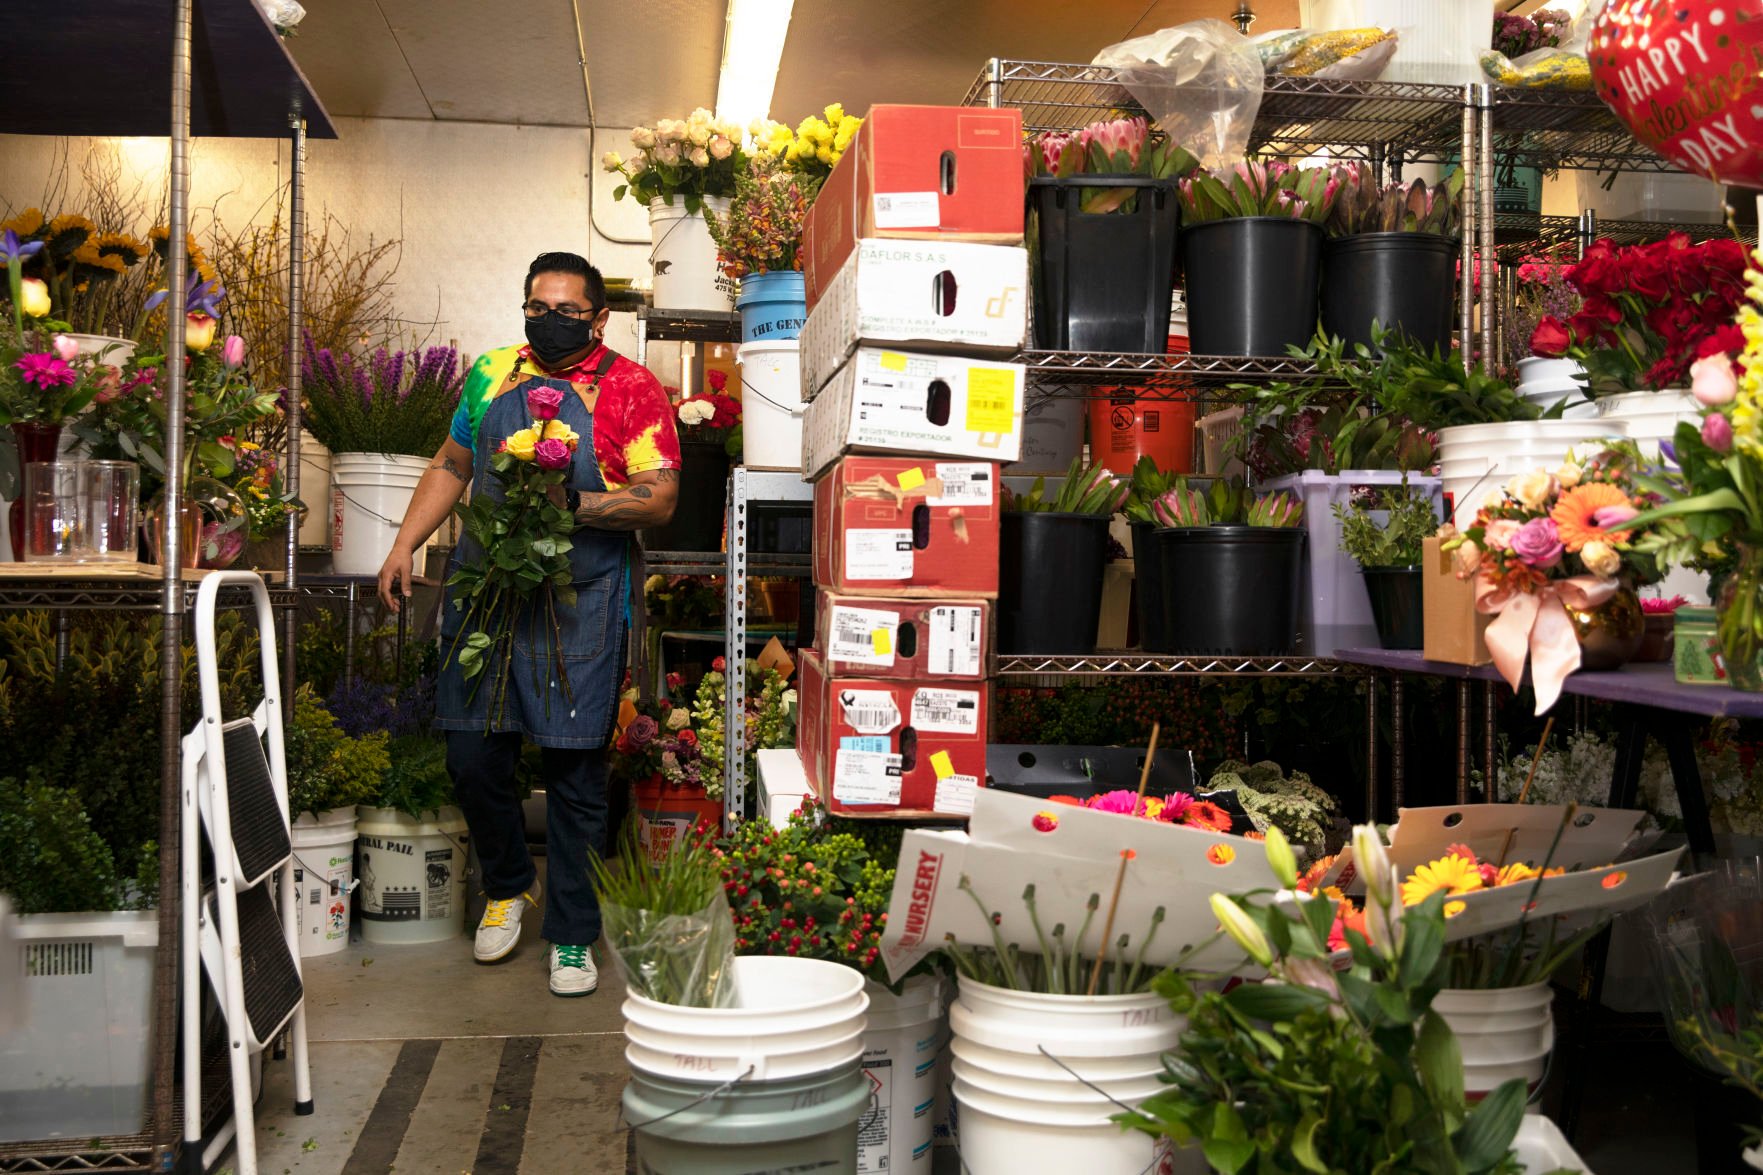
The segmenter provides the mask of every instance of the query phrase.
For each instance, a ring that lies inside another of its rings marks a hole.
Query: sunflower
[[[95,233],[95,227],[89,219],[79,214],[63,214],[49,222],[46,237],[50,252],[61,257],[69,257]]]
[[[1587,483],[1561,494],[1550,515],[1558,527],[1558,536],[1568,552],[1577,553],[1593,540],[1615,543],[1626,541],[1631,533],[1626,530],[1607,531],[1595,523],[1594,516],[1598,510],[1613,506],[1633,506],[1631,499],[1616,486],[1605,483]]]
[[[103,233],[93,238],[87,245],[104,255],[121,258],[126,266],[135,264],[145,259],[150,250],[147,244],[125,233]]]
[[[101,272],[95,276],[112,276],[124,274],[128,265],[122,256],[102,253],[90,241],[74,251],[71,260],[75,263]]]
[[[1402,898],[1404,906],[1417,905],[1433,894],[1441,892],[1454,896],[1483,888],[1481,874],[1475,863],[1452,853],[1417,869],[1402,886]]]
[[[11,231],[21,238],[27,239],[33,237],[41,231],[45,222],[44,217],[40,209],[33,207],[27,209],[15,216],[0,223],[0,232]]]

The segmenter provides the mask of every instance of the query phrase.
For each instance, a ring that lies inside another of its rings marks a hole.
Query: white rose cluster
[[[715,415],[715,407],[703,399],[688,398],[680,403],[678,410],[678,417],[681,423],[688,425],[702,424]]]

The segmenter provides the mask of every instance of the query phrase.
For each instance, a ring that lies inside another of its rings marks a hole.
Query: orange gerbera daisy
[[[1590,541],[1621,542],[1629,538],[1631,532],[1624,530],[1606,531],[1595,523],[1594,516],[1598,510],[1613,506],[1634,506],[1628,496],[1616,486],[1605,483],[1587,483],[1567,491],[1560,496],[1550,515],[1557,525],[1559,538],[1568,552],[1577,553]]]
[[[1232,816],[1224,809],[1215,803],[1197,799],[1182,815],[1181,822],[1187,825],[1222,832],[1229,832],[1232,826]]]

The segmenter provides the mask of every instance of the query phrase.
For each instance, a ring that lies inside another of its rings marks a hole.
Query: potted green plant
[[[1416,493],[1406,485],[1335,504],[1331,510],[1340,528],[1339,547],[1359,564],[1381,645],[1388,650],[1422,648],[1424,631],[1421,601],[1422,573],[1421,569],[1422,543],[1437,531],[1440,519],[1430,494]]]
[[[1152,513],[1161,528],[1155,532],[1164,583],[1181,591],[1166,591],[1166,633],[1176,651],[1246,656],[1290,654],[1297,646],[1302,558],[1306,543],[1302,505],[1287,493],[1253,496],[1238,479],[1215,481],[1205,494],[1182,481],[1151,505]]]
[[[416,485],[447,435],[465,380],[453,347],[430,347],[389,353],[383,346],[364,358],[321,346],[308,333],[304,338],[302,366],[306,429],[331,453],[332,511],[338,522],[332,541],[333,570],[340,575],[375,576],[407,509]]]
[[[1429,188],[1423,180],[1380,186],[1370,165],[1354,160],[1335,169],[1336,197],[1326,224],[1329,239],[1324,247],[1321,316],[1324,331],[1351,344],[1371,344],[1374,322],[1408,337],[1422,350],[1449,349],[1454,306],[1464,172],[1459,167],[1437,185]]]
[[[1179,218],[1174,178],[1192,171],[1199,161],[1169,139],[1152,140],[1145,117],[1096,122],[1073,133],[1043,132],[1024,143],[1030,213],[1027,230],[1033,271],[1035,345],[1041,349],[1163,353],[1171,309]]]
[[[1037,478],[1027,494],[1006,497],[1000,547],[1000,591],[997,611],[999,651],[1006,653],[1089,653],[1095,648],[1110,519],[1123,506],[1131,488],[1100,465],[1084,467],[1081,457],[1073,460],[1056,495],[1048,498],[1045,477]],[[1057,567],[1063,574],[1048,574]]]
[[[1291,345],[1303,346],[1315,334],[1324,231],[1337,191],[1326,168],[1299,168],[1279,162],[1241,162],[1229,173],[1214,174],[1200,169],[1178,183],[1182,216],[1181,253],[1187,302],[1190,349],[1198,355],[1283,356]]]

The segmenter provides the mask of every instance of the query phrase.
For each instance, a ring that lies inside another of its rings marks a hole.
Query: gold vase
[[[1602,605],[1589,610],[1567,609],[1581,648],[1581,669],[1588,671],[1614,670],[1631,660],[1640,649],[1645,635],[1645,617],[1636,593],[1624,585]]]

